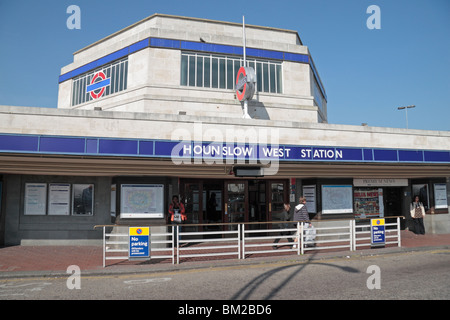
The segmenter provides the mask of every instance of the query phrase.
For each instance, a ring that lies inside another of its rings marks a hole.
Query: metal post
[[[179,240],[178,242],[179,233],[179,229],[178,225],[172,227],[175,228],[176,228],[177,232],[173,235],[174,246],[176,243],[177,257],[177,264],[179,264]],[[176,237],[177,239],[175,239],[175,235],[176,233]]]
[[[397,227],[398,243],[398,247],[401,247],[401,234],[400,230],[401,232],[400,227],[400,217],[397,217]]]
[[[405,108],[406,122],[406,127],[408,130],[408,122],[407,109],[409,108]]]
[[[243,225],[239,224],[238,225],[238,259],[241,259],[241,226]],[[242,243],[243,249],[245,244],[244,241],[245,237],[242,237]]]
[[[242,21],[243,27],[242,31],[243,33],[243,66],[246,67],[247,67],[246,58],[246,42],[245,23],[245,16],[243,16],[243,23]],[[243,117],[245,119],[250,119],[250,117],[248,113],[248,101],[246,98],[243,103],[244,114]]]
[[[353,224],[354,220],[349,220],[349,224],[350,240],[350,251],[353,251]]]
[[[105,253],[106,249],[106,234],[105,230],[106,226],[103,226],[103,268],[105,268],[106,252]]]
[[[408,130],[408,121],[407,110],[410,108],[415,108],[415,105],[412,105],[408,106],[398,107],[398,110],[402,110],[405,109],[406,123],[406,127]]]
[[[304,254],[303,241],[303,236],[304,226],[302,221],[301,225],[299,222],[299,230],[298,247],[298,255],[302,255]]]
[[[245,25],[245,16],[243,16],[243,57],[244,67],[247,67],[246,62],[246,42]]]
[[[245,226],[243,226],[242,234],[243,232],[242,241],[242,259],[245,259]]]
[[[171,239],[172,243],[172,263],[175,264],[175,252],[174,237],[174,229],[173,225],[171,229],[172,235]]]

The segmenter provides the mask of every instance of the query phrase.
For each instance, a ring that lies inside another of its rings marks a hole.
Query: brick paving
[[[140,270],[144,269],[151,271],[153,266],[157,265],[163,268],[172,265],[172,259],[153,259],[149,261],[123,261],[113,260],[107,261],[107,267],[103,268],[103,259],[102,246],[13,246],[0,248],[0,274],[10,273],[40,271],[46,274],[65,272],[70,265],[78,265],[83,272],[87,270],[97,272],[110,268],[115,268],[119,267],[133,271],[132,266],[139,266]],[[401,232],[402,240],[402,249],[412,248],[450,246],[450,234],[436,234],[416,235],[406,230]],[[186,263],[194,267],[197,265],[201,266],[202,262],[221,261],[237,261],[237,256],[185,258],[180,261],[181,265]],[[280,246],[279,250],[269,253],[254,254],[246,256],[246,262],[254,258],[296,256],[294,252],[280,252],[285,246]],[[305,256],[313,253],[319,255],[330,250],[313,250],[305,252]],[[345,249],[340,249],[341,252],[345,253]],[[335,248],[334,253],[340,250]],[[191,249],[195,252],[195,246]]]

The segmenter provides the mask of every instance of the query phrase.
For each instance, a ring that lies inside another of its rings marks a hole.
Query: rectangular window
[[[257,84],[257,91],[262,91],[263,87],[262,82],[263,77],[262,76],[262,64],[258,62],[256,65]]]
[[[122,91],[127,89],[128,63],[128,57],[123,59],[122,59],[106,65],[93,71],[90,71],[73,79],[72,91],[72,106],[73,106],[97,99],[114,93]],[[92,81],[94,78],[96,74],[97,76],[94,83]],[[99,84],[96,86],[92,86],[97,83]]]
[[[226,70],[225,63],[225,59],[220,59],[219,75],[220,83],[220,88],[224,89],[225,88]]]
[[[188,56],[182,56],[181,65],[181,79],[180,84],[184,86],[187,86],[188,80],[187,82],[188,72]]]
[[[190,56],[189,59],[189,86],[195,86],[195,56]]]
[[[113,93],[117,92],[118,90],[118,66],[113,66],[113,73],[114,85],[114,89]]]
[[[212,87],[214,88],[218,88],[218,59],[216,58],[212,58]]]
[[[108,68],[106,71],[106,78],[110,78],[111,76],[111,68]],[[111,86],[107,86],[105,91],[105,95],[109,95],[111,92]],[[90,80],[89,81],[90,83]]]
[[[73,202],[72,215],[93,215],[94,209],[94,184],[73,184]]]
[[[203,87],[203,57],[199,56],[198,58],[197,56],[197,66],[196,70],[197,84],[198,87]]]
[[[269,92],[269,80],[270,82],[269,73],[268,64],[263,64],[263,70],[262,74],[263,80],[263,90],[261,91],[268,92]]]
[[[234,87],[234,81],[233,68],[233,61],[229,59],[227,61],[227,77],[226,75],[227,83],[227,89],[233,89]]]
[[[241,64],[240,60],[235,60],[233,61],[234,63],[234,71],[233,78],[234,84],[236,83],[236,79],[239,69],[241,65]],[[233,88],[234,90],[234,87]]]
[[[204,87],[210,87],[210,83],[211,74],[210,76],[211,71],[210,62],[211,61],[210,57],[205,57],[204,60]]]
[[[232,90],[234,89],[237,74],[239,69],[243,64],[242,58],[231,56],[224,56],[182,52],[181,61],[180,84],[183,86],[192,86],[208,88],[216,88]],[[282,62],[278,61],[247,59],[247,66],[254,68],[256,73],[257,87],[257,91],[275,93],[282,93]]]
[[[276,79],[275,81],[276,75],[275,70],[275,66],[274,64],[270,64],[270,92],[274,93],[277,92],[276,89]]]

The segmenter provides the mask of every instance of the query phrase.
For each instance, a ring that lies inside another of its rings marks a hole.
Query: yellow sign
[[[129,230],[129,235],[132,236],[148,236],[149,234],[149,227],[130,227]]]
[[[382,219],[371,219],[371,226],[384,226],[385,224],[385,220],[384,218]]]

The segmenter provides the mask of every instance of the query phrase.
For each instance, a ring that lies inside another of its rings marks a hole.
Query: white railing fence
[[[129,246],[128,237],[129,239],[128,226],[108,225],[94,226],[94,228],[102,227],[103,231],[103,267],[106,267],[106,260],[128,260]],[[154,232],[150,232],[150,255],[152,259],[172,259],[173,264],[175,261],[175,246],[173,242],[174,236],[174,229],[169,232],[158,233]]]
[[[223,256],[236,255],[239,260],[241,253],[241,224],[238,224],[236,230],[226,231],[221,231],[183,232],[182,230],[183,226],[176,226],[177,232],[179,234],[178,245],[176,245],[177,257],[177,264],[180,264],[180,259],[185,258]]]
[[[354,239],[353,250],[356,250],[361,247],[371,247],[371,228],[369,219],[360,220],[360,223],[355,224],[353,231],[354,233]],[[396,221],[391,223],[385,223],[385,245],[397,244],[399,248],[401,245],[400,218],[404,218],[399,216],[400,217],[389,217],[385,220],[396,218]]]
[[[287,254],[292,253],[301,255],[308,251],[340,249],[354,251],[362,247],[371,247],[370,219],[361,219],[357,220],[323,220],[313,221],[312,224],[288,221],[281,221],[250,223],[235,223],[176,225],[159,226],[154,231],[150,230],[150,259],[171,259],[173,264],[192,259],[209,259],[213,257],[226,256],[239,259],[245,259],[250,256]],[[108,225],[100,225],[93,228],[103,228],[103,268],[108,260],[128,260],[128,236],[128,226]],[[400,217],[385,217],[386,221],[395,219],[395,222],[385,223],[385,245],[396,245],[401,248]],[[214,231],[203,231],[205,226]],[[300,240],[300,245],[295,241]]]

